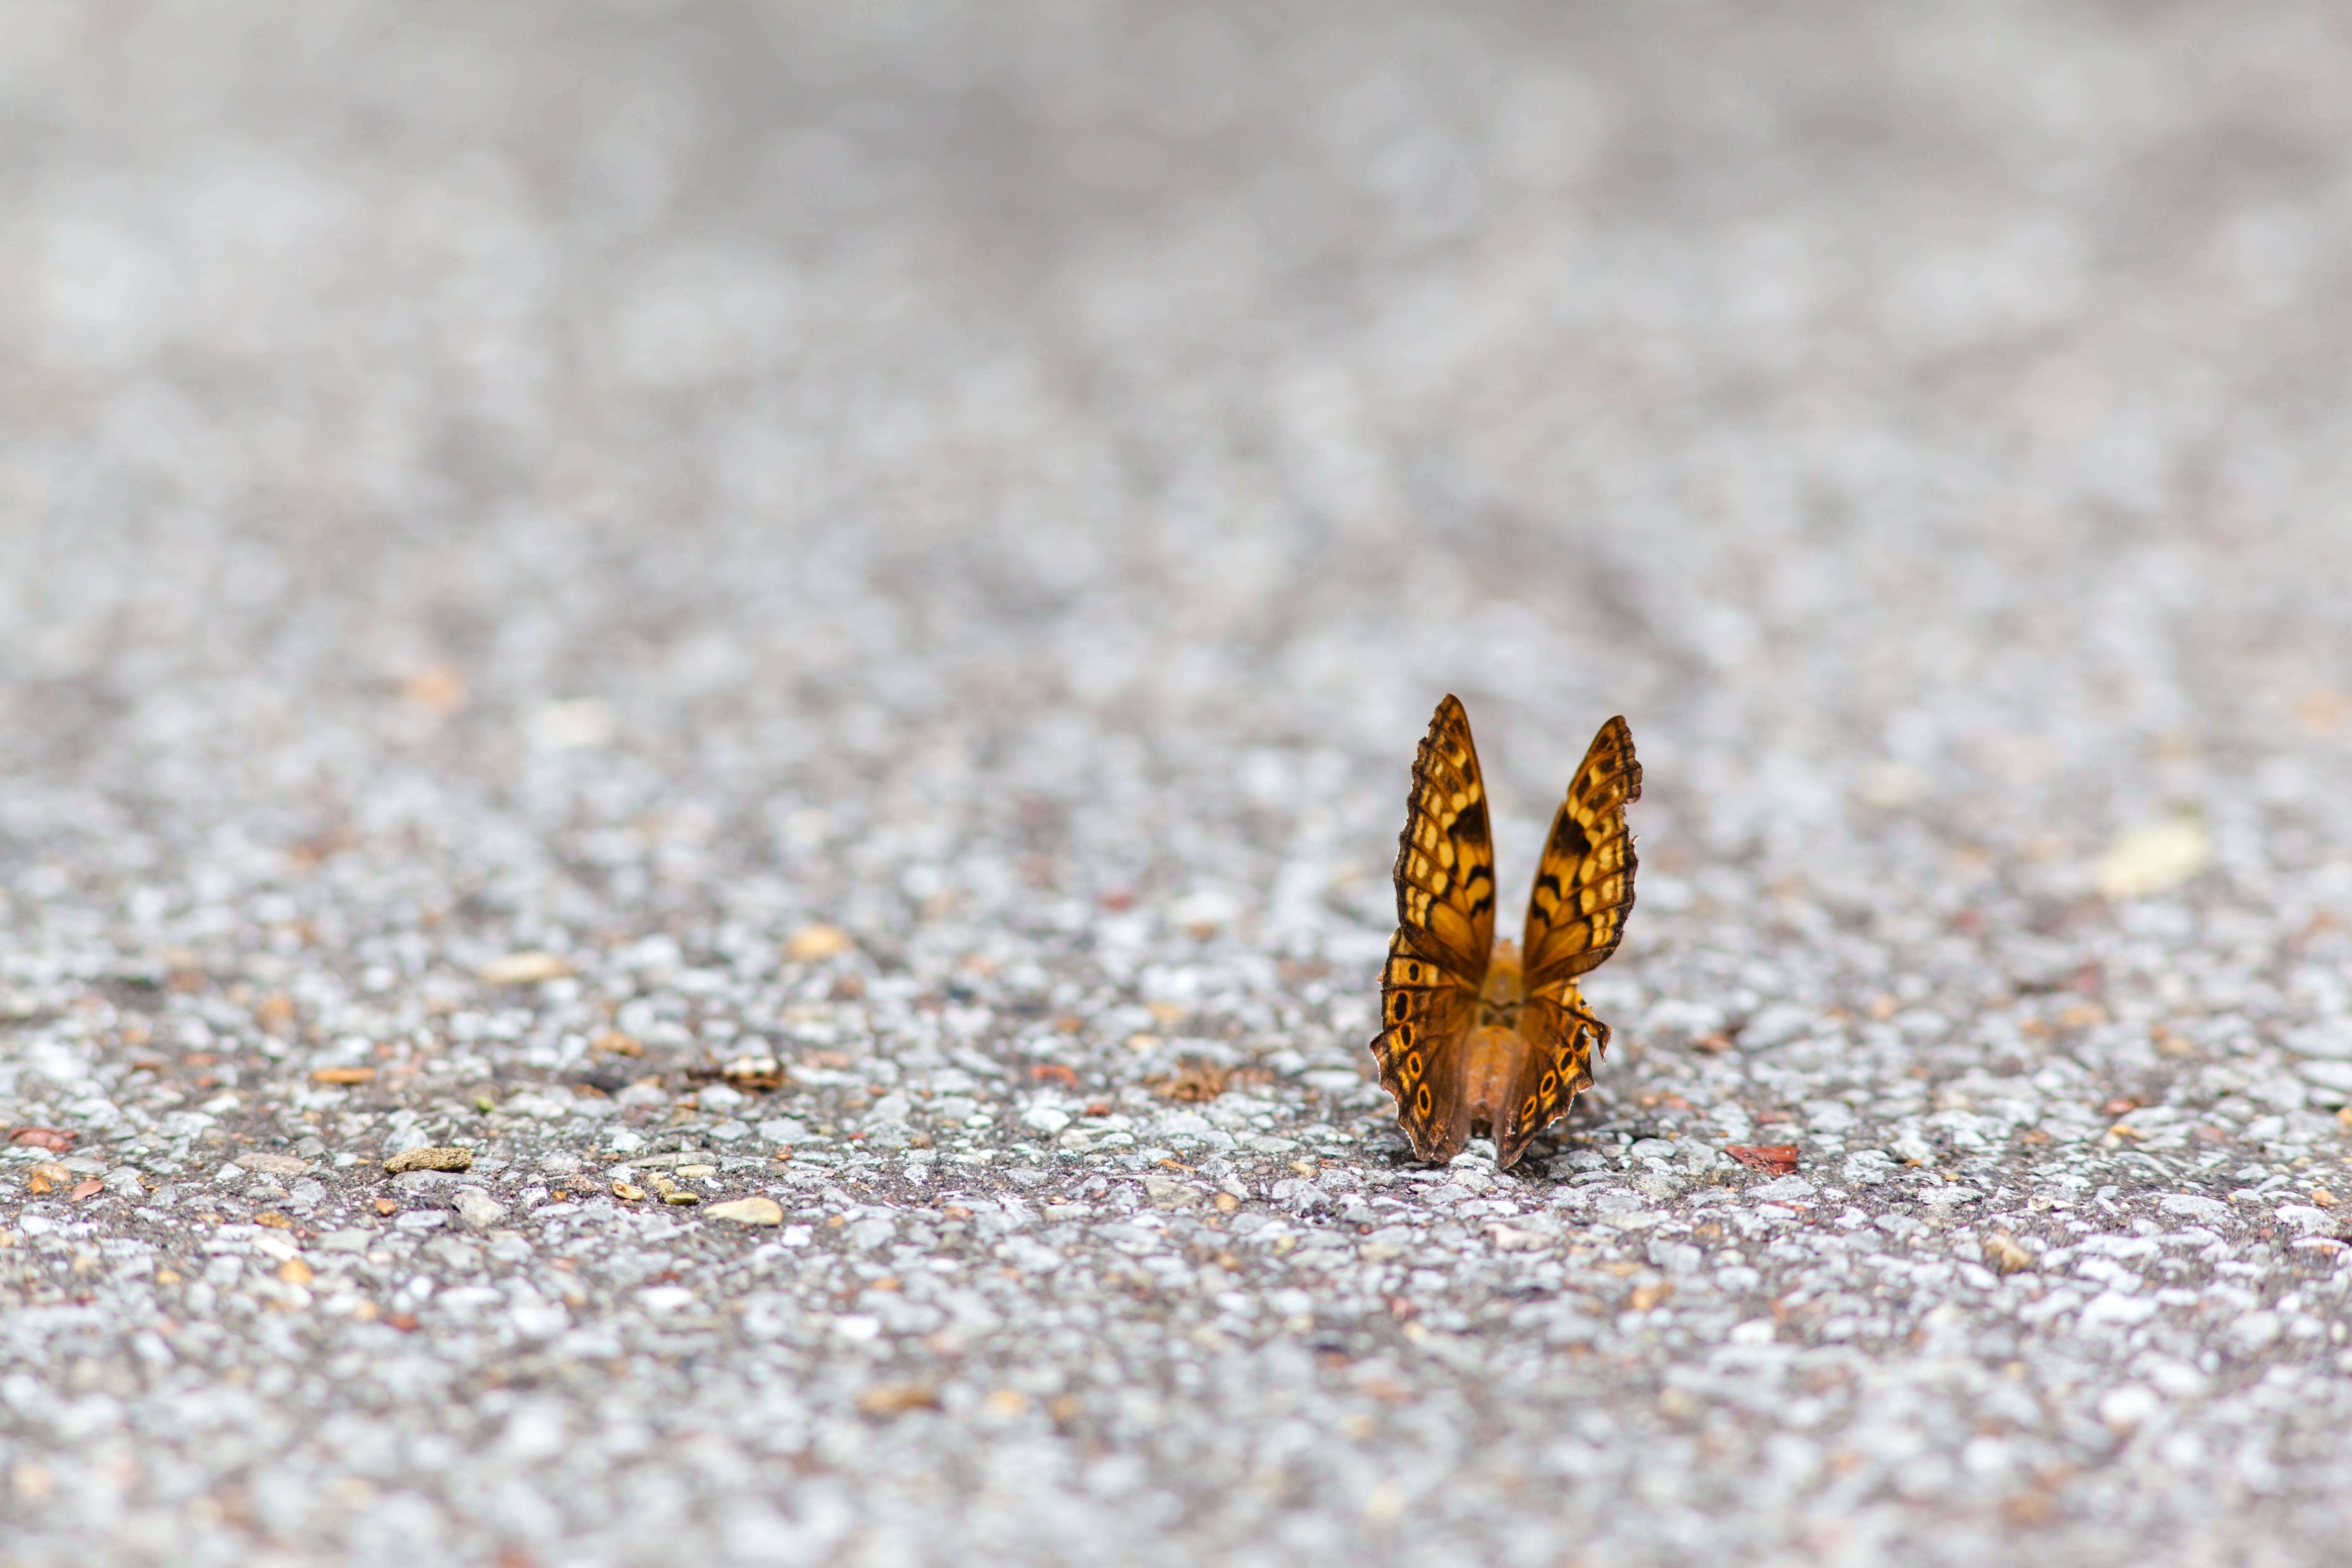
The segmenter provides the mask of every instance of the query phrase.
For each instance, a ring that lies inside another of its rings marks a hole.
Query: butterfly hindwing
[[[1518,1028],[1526,1046],[1495,1132],[1497,1167],[1506,1168],[1516,1163],[1529,1140],[1570,1109],[1577,1095],[1591,1086],[1591,1062],[1605,1050],[1611,1034],[1608,1026],[1585,1009],[1570,981],[1567,1002],[1531,995],[1521,1008]]]
[[[1392,938],[1382,976],[1383,1032],[1371,1043],[1383,1084],[1399,1107],[1399,1120],[1421,1159],[1444,1161],[1459,1152],[1470,1133],[1464,1108],[1461,1056],[1475,1013],[1476,997],[1444,962],[1424,954],[1410,931],[1401,928]]]

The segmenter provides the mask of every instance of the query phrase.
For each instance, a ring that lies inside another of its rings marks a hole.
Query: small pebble
[[[574,973],[572,964],[562,956],[547,952],[527,951],[509,954],[484,964],[477,971],[478,978],[488,984],[504,985],[528,984],[566,977]]]
[[[427,1146],[410,1149],[383,1161],[383,1169],[390,1173],[426,1171],[433,1172],[465,1172],[472,1167],[474,1158],[472,1149],[456,1146],[445,1147]]]

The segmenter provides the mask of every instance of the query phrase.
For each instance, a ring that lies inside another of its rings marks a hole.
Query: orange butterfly
[[[1554,819],[1535,880],[1520,945],[1494,942],[1495,879],[1486,794],[1465,712],[1451,694],[1441,702],[1419,751],[1394,875],[1399,921],[1382,975],[1382,1032],[1370,1045],[1416,1154],[1425,1161],[1448,1162],[1475,1132],[1492,1132],[1499,1168],[1513,1165],[1535,1134],[1569,1110],[1578,1093],[1591,1086],[1591,1058],[1605,1051],[1611,1029],[1585,1008],[1576,981],[1615,951],[1633,903],[1636,860],[1623,807],[1641,795],[1642,772],[1625,721],[1616,716],[1600,728]]]

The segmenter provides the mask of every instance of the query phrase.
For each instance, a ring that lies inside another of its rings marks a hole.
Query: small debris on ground
[[[458,1146],[415,1148],[389,1157],[383,1162],[383,1170],[389,1173],[425,1171],[456,1173],[467,1171],[473,1166],[474,1153],[470,1148]]]

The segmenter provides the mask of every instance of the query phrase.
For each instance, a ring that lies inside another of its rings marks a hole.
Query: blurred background
[[[1490,780],[1507,910],[1594,727],[1626,713],[1645,762],[1640,912],[1589,992],[1622,1043],[1569,1133],[1727,1140],[1882,1138],[1927,1182],[1923,1127],[2052,1123],[2071,1143],[2014,1159],[1967,1131],[1986,1210],[2074,1194],[2129,1162],[2267,1194],[2341,1142],[2352,1079],[2351,605],[2352,10],[2337,4],[1178,4],[130,3],[0,0],[0,1015],[20,1044],[0,1089],[108,1119],[104,981],[140,980],[192,1020],[231,976],[304,1008],[318,1051],[428,1050],[487,962],[551,952],[719,1026],[772,1032],[777,956],[814,929],[946,1017],[965,1067],[1047,1058],[1125,1084],[1182,1047],[1303,1063],[1331,1145],[1385,1165],[1398,1149],[1362,1070],[1412,752],[1443,692],[1466,700]],[[333,1533],[339,1476],[388,1478],[349,1539],[373,1562],[475,1561],[612,1512],[546,1561],[812,1561],[862,1517],[891,1541],[1016,1542],[1234,1562],[1980,1562],[2067,1510],[2047,1563],[2318,1561],[2345,1535],[2342,1425],[2315,1297],[2247,1315],[2264,1261],[2154,1335],[2244,1388],[2126,1436],[2157,1400],[2079,1320],[1941,1305],[1790,1382],[1714,1380],[1716,1331],[1620,1327],[1564,1347],[1515,1288],[1517,1256],[1411,1278],[1466,1331],[1390,1426],[1293,1394],[1318,1374],[1299,1342],[1234,1347],[1201,1380],[1189,1335],[1029,1286],[992,1356],[1149,1347],[1097,1373],[1106,1397],[1165,1376],[1170,1424],[1098,1466],[1079,1438],[861,1416],[841,1344],[600,1359],[496,1443],[452,1337],[337,1341],[246,1388],[198,1364],[118,1402],[27,1315],[9,1389],[51,1510],[29,1552],[63,1563],[139,1509],[155,1562],[281,1563]],[[579,1058],[593,994],[499,1008],[470,1074]],[[2103,1120],[2141,1104],[2176,1154],[2090,1156]],[[460,1126],[452,1077],[387,1090]]]
[[[714,855],[780,900],[897,925],[949,883],[984,908],[1018,903],[1023,879],[1096,893],[1198,884],[1282,928],[1281,900],[1354,893],[1375,925],[1409,752],[1444,689],[1467,699],[1496,774],[1507,863],[1523,857],[1596,721],[1628,712],[1651,765],[1644,834],[1676,864],[1868,885],[1904,868],[1914,900],[1985,876],[2058,905],[2091,890],[2115,833],[2189,809],[2230,876],[2325,870],[2345,727],[2351,21],[2334,5],[10,5],[0,90],[0,713],[9,744],[0,826],[27,897],[196,858],[218,892],[276,875],[282,847],[387,846],[482,898],[557,849],[641,900],[710,896]]]

